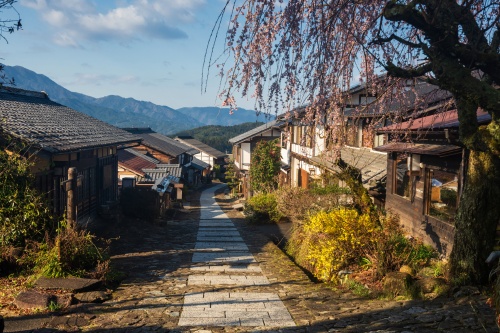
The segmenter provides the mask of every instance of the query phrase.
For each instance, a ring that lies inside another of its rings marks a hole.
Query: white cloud
[[[77,48],[81,48],[81,46],[71,34],[65,33],[57,33],[53,38],[54,43],[61,46],[65,46]]]
[[[44,12],[43,13],[43,19],[48,22],[49,22],[54,26],[59,28],[63,28],[69,24],[70,23],[69,18],[63,11],[57,10],[48,10]]]
[[[128,84],[136,82],[140,82],[140,78],[136,76],[132,75],[121,75],[123,76],[115,75],[107,75],[91,73],[75,73],[73,81],[63,83],[68,86],[101,85],[111,85],[111,86],[123,84]]]
[[[187,38],[187,33],[181,29],[183,25],[194,21],[196,17],[196,11],[201,9],[207,0],[123,0],[116,2],[114,7],[109,6],[110,0],[100,2],[98,6],[96,1],[80,0],[20,0],[20,5],[34,9],[41,15],[42,19],[54,28],[54,41],[60,45],[79,47],[87,41],[109,41],[113,40],[123,43],[130,43],[130,41],[152,38],[159,39],[172,39]]]

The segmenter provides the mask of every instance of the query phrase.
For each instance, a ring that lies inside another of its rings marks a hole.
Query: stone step
[[[101,281],[96,279],[74,278],[75,277],[65,278],[51,278],[41,277],[36,281],[34,285],[38,288],[52,290],[64,290],[74,292],[80,292],[84,291],[95,290],[100,287]]]

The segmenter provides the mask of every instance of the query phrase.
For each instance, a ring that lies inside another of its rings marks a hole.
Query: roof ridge
[[[0,86],[0,92],[15,94],[32,97],[42,98],[49,99],[48,94],[44,91],[33,91],[17,88],[1,85]]]

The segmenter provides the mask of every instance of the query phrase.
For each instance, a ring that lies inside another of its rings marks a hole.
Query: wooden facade
[[[118,180],[118,169],[117,164],[118,160],[116,154],[117,146],[82,151],[77,153],[61,154],[50,156],[49,159],[43,159],[43,164],[49,161],[50,168],[41,168],[39,161],[33,170],[35,177],[35,185],[42,193],[46,193],[53,205],[53,213],[57,215],[62,215],[66,209],[67,194],[62,185],[68,178],[68,169],[74,166],[77,170],[78,175],[77,188],[77,218],[79,223],[83,223],[87,220],[96,216],[103,209],[116,202],[117,198]]]
[[[433,155],[396,152],[388,153],[387,166],[386,200],[385,207],[388,212],[399,216],[401,222],[410,235],[421,239],[426,243],[431,245],[444,255],[450,255],[452,248],[455,229],[453,220],[458,204],[462,173],[462,153],[459,151],[454,154],[440,157]],[[398,155],[404,155],[407,160],[419,156],[420,161],[417,166],[409,166],[407,161],[405,167],[401,168],[401,163],[398,163]],[[435,179],[439,173],[442,179],[447,179],[441,175],[450,175],[448,185]],[[444,189],[451,193],[445,198]]]
[[[412,142],[392,142],[376,149],[387,153],[386,210],[398,215],[402,224],[412,236],[421,238],[424,242],[433,246],[442,254],[447,256],[451,253],[455,231],[454,223],[456,211],[458,207],[465,174],[464,156],[466,152],[458,143],[458,114],[456,110],[450,110],[437,115],[426,116],[415,120],[383,128],[379,131],[388,136],[390,142],[393,135],[405,132]],[[487,124],[492,118],[486,113],[478,110],[477,119],[479,124]]]

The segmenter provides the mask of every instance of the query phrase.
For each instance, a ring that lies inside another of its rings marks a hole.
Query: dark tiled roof
[[[162,179],[167,176],[171,175],[181,179],[182,173],[182,166],[175,164],[160,164],[154,169],[142,169],[146,176],[139,181],[146,182],[154,182],[159,179]]]
[[[124,167],[140,175],[144,175],[143,169],[152,169],[156,167],[156,164],[160,163],[159,161],[153,158],[144,155],[131,148],[131,149],[120,150],[117,152],[118,158],[118,163]]]
[[[192,166],[200,170],[203,170],[211,166],[207,163],[196,158],[192,158],[194,159],[191,162],[191,166]]]
[[[192,155],[197,154],[199,151],[187,145],[166,136],[155,132],[149,128],[124,128],[125,131],[135,134],[141,137],[143,140],[142,144],[146,146],[171,156],[175,157],[185,153]]]
[[[1,87],[0,92],[0,127],[5,133],[44,150],[54,153],[70,152],[112,145],[126,144],[140,141],[139,137],[96,119],[67,107],[51,101],[45,93],[34,92],[6,87]]]
[[[189,136],[180,136],[175,139],[178,141],[194,148],[200,151],[212,156],[216,158],[222,158],[227,156],[227,155],[212,147]]]
[[[251,138],[269,129],[274,128],[279,128],[279,127],[282,122],[283,121],[273,120],[244,133],[243,133],[228,140],[231,144],[235,144]]]

